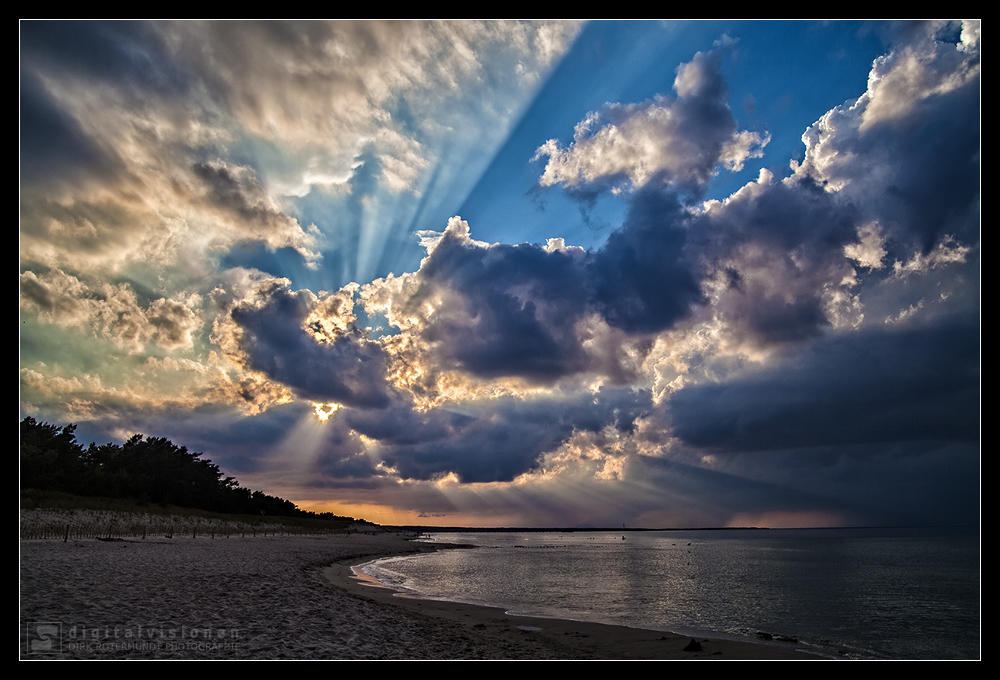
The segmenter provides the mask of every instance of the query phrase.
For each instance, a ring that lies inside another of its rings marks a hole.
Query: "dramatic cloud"
[[[51,267],[84,266],[117,270],[135,263],[200,265],[204,257],[244,241],[297,251],[306,261],[316,262],[323,241],[317,228],[291,215],[287,197],[305,196],[313,189],[343,193],[367,157],[376,168],[379,185],[390,194],[421,191],[444,138],[454,147],[456,130],[504,131],[511,115],[506,94],[536,87],[539,77],[565,49],[576,30],[572,23],[416,22],[355,23],[351,22],[28,22],[22,31],[22,178],[22,257]],[[477,98],[478,108],[452,105],[464,96]]]
[[[385,369],[381,347],[364,336],[353,324],[353,313],[336,305],[331,309],[307,291],[291,292],[284,281],[267,281],[260,286],[254,299],[236,304],[231,313],[239,354],[237,361],[294,390],[305,398],[317,401],[331,401],[364,408],[383,407],[389,402],[384,381]],[[328,328],[344,329],[331,335]]]
[[[538,467],[543,454],[556,449],[577,433],[598,433],[607,429],[628,432],[633,429],[637,418],[650,407],[648,395],[635,393],[630,390],[613,390],[570,398],[500,399],[485,403],[472,403],[458,411],[437,409],[424,413],[395,409],[388,415],[355,412],[347,417],[351,427],[365,436],[379,440],[378,456],[400,476],[410,479],[439,479],[450,473],[456,475],[459,482],[508,482]]]
[[[440,105],[468,87],[495,123],[503,118],[504,111],[496,111],[495,91],[518,86],[517,80],[532,82],[562,53],[575,31],[571,23],[475,22],[180,22],[166,26],[166,39],[173,49],[200,78],[213,97],[251,134],[304,157],[299,163],[299,177],[281,173],[288,192],[308,193],[309,184],[342,184],[351,176],[364,147],[374,146],[385,184],[395,191],[416,190],[430,159],[421,138],[464,122],[467,110]]]
[[[142,352],[150,340],[155,340],[160,347],[169,350],[192,347],[192,335],[203,325],[198,310],[201,304],[201,297],[194,293],[154,299],[145,309],[141,306],[133,289],[125,284],[113,285],[105,283],[96,290],[91,290],[80,280],[59,270],[53,270],[40,277],[29,271],[21,275],[21,308],[35,312],[39,321],[65,327],[78,327],[110,340],[118,347],[134,353]]]
[[[679,66],[674,84],[677,99],[658,96],[654,101],[637,104],[610,104],[600,113],[592,113],[576,126],[573,142],[565,150],[552,138],[537,150],[535,160],[547,155],[549,160],[539,181],[542,186],[564,184],[568,187],[607,185],[618,191],[627,186],[639,187],[653,180],[694,190],[708,181],[721,165],[731,170],[740,170],[747,158],[760,157],[768,139],[766,135],[745,131],[739,132],[727,102],[727,91],[720,72],[721,52],[697,53],[692,62]],[[609,121],[599,127],[602,120]]]
[[[375,282],[362,291],[369,313],[385,313],[389,323],[418,338],[437,365],[484,378],[520,377],[530,383],[550,384],[563,377],[593,370],[616,383],[635,378],[634,360],[648,342],[640,336],[668,328],[703,300],[697,283],[683,259],[685,231],[671,222],[684,219],[679,203],[654,193],[638,195],[625,227],[611,235],[606,246],[596,253],[548,246],[487,244],[471,239],[468,223],[453,217],[444,233],[424,236],[429,252],[418,272],[403,281],[394,278]]]
[[[899,240],[914,240],[926,254],[944,237],[953,236],[974,240],[978,237],[979,211],[980,44],[978,24],[965,23],[956,42],[941,39],[956,31],[954,26],[929,24],[907,35],[908,41],[874,62],[866,94],[827,113],[802,136],[807,148],[801,171],[846,196],[864,210],[865,218],[876,220]]]
[[[859,444],[939,440],[974,441],[978,438],[979,356],[978,327],[955,323],[947,325],[890,332],[880,330],[824,340],[774,368],[720,384],[703,384],[683,389],[673,396],[669,407],[676,435],[685,443],[714,450],[748,451]]]
[[[680,28],[656,22],[441,22],[25,22],[21,24],[20,376],[22,413],[43,421],[80,423],[80,437],[103,441],[143,431],[204,452],[241,481],[318,509],[395,522],[580,525],[724,525],[774,517],[849,524],[976,521],[980,386],[981,48],[978,22],[907,22],[872,31],[850,23],[693,22]]]
[[[584,311],[585,298],[579,297],[585,282],[575,254],[562,251],[548,252],[536,246],[485,246],[470,240],[467,223],[454,219],[422,264],[418,276],[421,283],[413,298],[405,303],[404,310],[429,305],[435,308],[421,334],[427,340],[441,347],[442,354],[463,369],[483,377],[514,375],[545,381],[581,368],[585,360],[574,331],[574,325]]]
[[[653,333],[669,329],[675,323],[689,314],[693,307],[704,301],[702,292],[688,262],[686,221],[688,217],[674,195],[656,190],[638,193],[633,199],[624,226],[610,235],[606,243],[593,259],[591,268],[596,306],[609,324],[630,333]]]
[[[755,348],[818,337],[827,326],[854,325],[849,309],[838,309],[845,303],[850,307],[856,272],[845,255],[845,248],[857,241],[856,208],[836,195],[824,190],[809,178],[772,184],[769,174],[762,173],[761,181],[693,219],[691,229],[697,242],[691,246],[698,253],[715,314],[735,344],[746,343]]]

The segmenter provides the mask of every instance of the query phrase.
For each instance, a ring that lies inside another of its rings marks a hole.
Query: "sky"
[[[210,459],[245,486],[291,500],[301,507],[389,523],[441,526],[612,527],[975,525],[980,514],[980,22],[643,21],[639,22],[20,22],[20,417],[76,426],[81,443],[122,442],[135,433],[167,438]]]

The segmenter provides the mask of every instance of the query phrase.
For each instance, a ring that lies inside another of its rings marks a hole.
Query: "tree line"
[[[290,501],[241,487],[235,478],[224,476],[219,467],[198,453],[188,451],[186,447],[175,445],[167,439],[134,435],[121,446],[111,443],[99,445],[92,443],[86,449],[76,441],[74,424],[58,426],[27,417],[20,423],[20,458],[21,488],[58,491],[84,496],[98,496],[114,498],[131,498],[139,501],[219,512],[292,517],[297,516],[336,520],[352,519],[325,513],[314,513],[301,510]]]

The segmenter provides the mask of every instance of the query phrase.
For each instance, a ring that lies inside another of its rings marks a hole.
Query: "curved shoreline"
[[[411,541],[409,545],[421,548],[378,556],[363,561],[345,560],[323,570],[323,575],[334,585],[357,597],[460,624],[468,629],[486,633],[495,638],[505,637],[523,641],[531,637],[563,651],[559,659],[660,660],[817,660],[822,657],[802,650],[795,644],[774,644],[701,637],[696,638],[701,650],[685,651],[694,638],[664,631],[553,618],[512,615],[503,609],[443,600],[430,600],[404,594],[383,585],[364,581],[355,576],[353,569],[376,560],[395,556],[449,549],[474,547],[445,544],[417,543]],[[533,658],[516,653],[504,658],[519,659]]]
[[[20,599],[21,659],[215,659],[693,659],[808,659],[790,647],[723,641],[702,642],[703,652],[682,652],[691,638],[658,632],[551,619],[508,616],[503,610],[444,602],[395,597],[391,591],[364,587],[350,577],[350,566],[382,557],[439,549],[390,535],[358,536],[275,536],[251,538],[176,537],[105,541],[86,539],[20,541]]]

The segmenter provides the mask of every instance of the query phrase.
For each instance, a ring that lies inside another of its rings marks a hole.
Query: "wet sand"
[[[20,542],[21,659],[743,659],[812,659],[792,646],[701,640],[701,652],[684,652],[691,639],[662,632],[560,620],[508,616],[500,609],[396,597],[390,590],[366,587],[351,577],[350,566],[376,557],[437,549],[390,535],[234,538],[186,538],[108,541],[88,540],[41,540]]]

